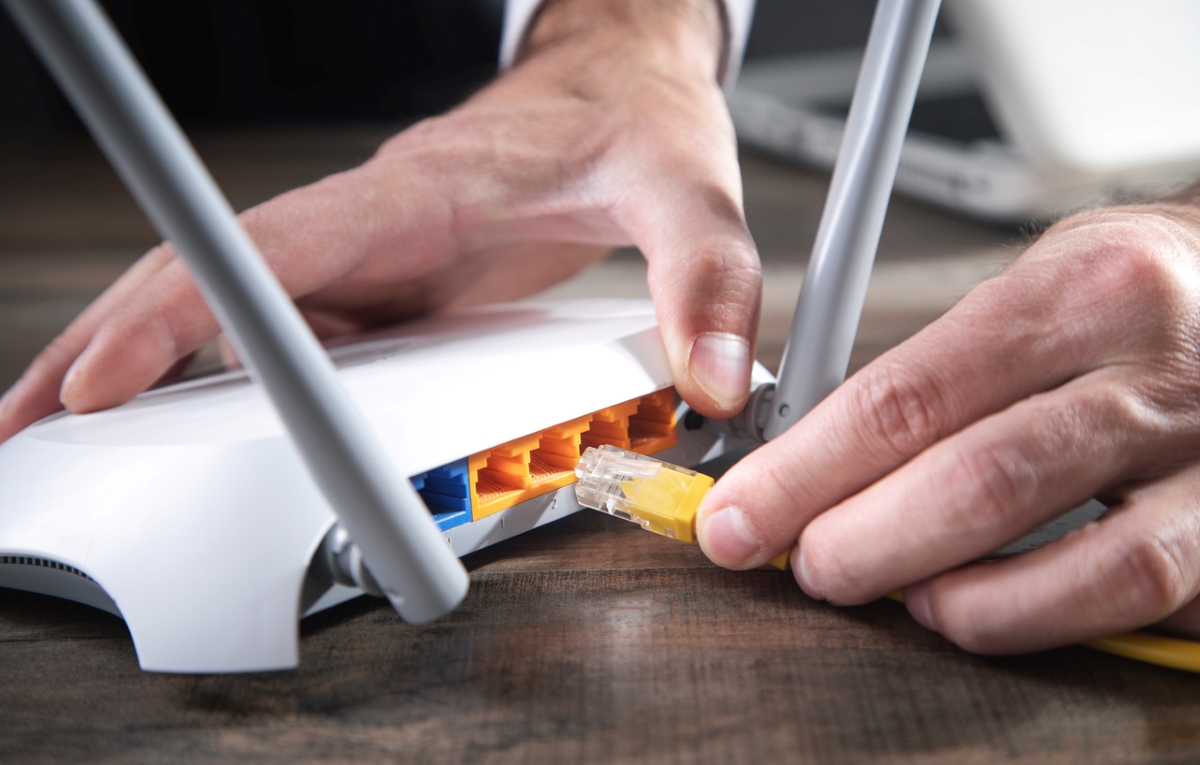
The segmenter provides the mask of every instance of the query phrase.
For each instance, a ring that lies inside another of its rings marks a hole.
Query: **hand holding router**
[[[592,3],[556,2],[539,16],[520,63],[454,110],[419,123],[388,140],[364,163],[241,212],[239,220],[321,340],[338,338],[440,310],[526,298],[582,270],[616,246],[635,245],[646,255],[673,378],[682,394],[706,417],[729,417],[745,400],[758,323],[759,263],[743,217],[736,145],[716,75],[720,54],[719,18],[713,0],[684,0],[698,12],[681,19],[661,3],[630,2],[629,16],[580,20]],[[218,334],[219,327],[170,243],[154,248],[71,325],[35,362],[0,405],[0,441],[64,406],[75,413],[118,406],[155,384],[181,360]],[[564,26],[577,30],[570,45],[551,44]],[[578,99],[579,88],[590,82],[598,87],[591,100]],[[657,31],[649,37],[632,35],[629,26]]]

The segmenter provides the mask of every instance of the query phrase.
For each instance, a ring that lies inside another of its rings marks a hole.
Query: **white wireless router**
[[[336,517],[310,477],[261,386],[236,371],[151,391],[120,407],[89,415],[52,415],[0,446],[0,585],[64,597],[104,609],[126,620],[143,669],[180,672],[250,671],[293,667],[298,662],[298,619],[361,593],[373,584],[335,525]],[[690,466],[751,443],[733,438],[722,422],[687,416],[677,401],[651,304],[645,301],[600,301],[494,305],[413,323],[332,350],[339,378],[374,429],[391,462],[412,472],[452,551],[461,556],[576,511],[572,471],[581,447],[610,442]],[[755,383],[772,382],[770,374],[756,367]]]

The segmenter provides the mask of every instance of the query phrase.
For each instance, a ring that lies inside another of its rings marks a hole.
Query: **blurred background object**
[[[1190,0],[1152,0],[1134,5],[1120,0],[946,0],[938,34],[930,52],[897,177],[897,190],[980,219],[1017,223],[1031,219],[1048,220],[1084,206],[1163,195],[1194,182],[1200,172],[1200,5]],[[776,45],[746,65],[728,102],[741,141],[792,161],[827,168],[833,165],[861,56],[861,45],[799,51]],[[763,11],[777,13],[775,4],[766,3]],[[786,6],[795,15],[803,3]]]
[[[103,0],[102,4],[174,114],[186,128],[294,123],[411,119],[444,111],[493,77],[504,0],[354,0],[332,3],[315,0],[187,0],[165,3],[154,0]],[[0,116],[0,137],[49,139],[62,135],[82,135],[82,125],[5,15],[0,22],[0,70],[13,74],[0,80],[0,97],[7,106]]]
[[[177,119],[187,128],[280,124],[411,120],[443,112],[494,77],[505,0],[349,0],[337,4],[313,0],[100,0]],[[874,8],[873,0],[759,0],[746,60],[861,47],[866,38]],[[50,140],[65,135],[82,135],[82,125],[5,14],[0,14],[0,70],[9,74],[0,80],[0,98],[6,107],[0,115],[0,140]]]

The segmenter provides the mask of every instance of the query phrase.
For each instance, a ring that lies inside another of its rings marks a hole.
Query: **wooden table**
[[[699,552],[606,516],[581,514],[468,557],[473,586],[465,603],[445,620],[423,627],[405,626],[383,602],[363,597],[302,622],[301,665],[294,671],[230,676],[143,674],[123,622],[102,612],[51,598],[0,589],[0,762],[380,761],[557,763],[566,762],[1081,762],[1194,762],[1200,760],[1200,687],[1196,678],[1073,647],[1016,659],[969,656],[915,624],[900,605],[886,601],[847,610],[812,602],[782,572],[726,572],[710,565]],[[103,166],[85,145],[35,150],[6,146],[0,154],[0,385],[12,381],[35,351],[154,238]],[[1013,232],[979,227],[902,200],[893,207],[855,357],[859,365],[934,318],[975,281],[1013,256]],[[777,360],[826,180],[749,155],[744,161],[749,214],[768,272],[761,357]],[[359,160],[385,130],[202,137],[198,144],[240,207]],[[590,275],[558,288],[558,294],[642,294],[640,264],[619,255]]]

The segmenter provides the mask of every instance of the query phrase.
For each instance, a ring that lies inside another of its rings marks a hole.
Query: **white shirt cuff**
[[[755,0],[720,0],[724,3],[727,38],[726,43],[727,57],[722,85],[727,89],[732,88],[740,68],[753,15]],[[544,0],[506,0],[506,5],[500,52],[500,67],[503,71],[511,66],[527,35],[530,24]]]

